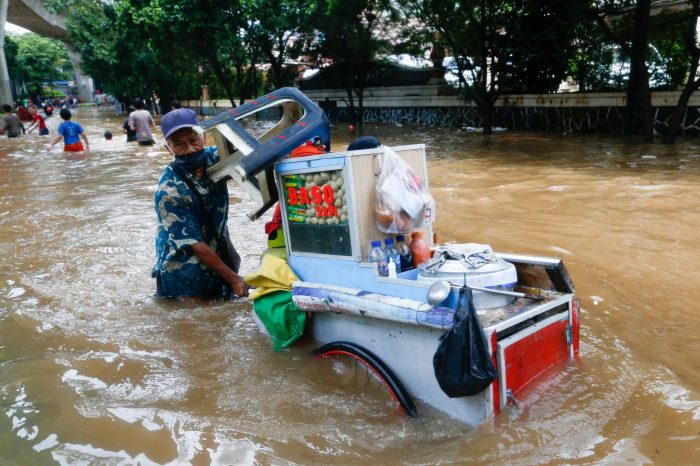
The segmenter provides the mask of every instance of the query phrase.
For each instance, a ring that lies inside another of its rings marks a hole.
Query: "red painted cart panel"
[[[507,403],[509,396],[514,396],[530,382],[543,372],[561,361],[569,359],[571,354],[570,339],[566,336],[570,328],[570,311],[552,316],[497,343],[498,354],[499,390],[499,406],[501,410]]]

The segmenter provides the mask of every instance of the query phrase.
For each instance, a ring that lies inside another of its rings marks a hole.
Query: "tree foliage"
[[[472,0],[456,2],[448,2],[437,0],[402,0],[412,19],[410,28],[414,43],[417,37],[423,37],[426,42],[436,40],[451,51],[457,70],[456,74],[466,98],[474,100],[479,106],[485,131],[490,132],[492,107],[498,96],[506,92],[549,92],[555,90],[566,74],[568,61],[574,54],[574,27],[581,15],[576,3],[560,0],[541,2],[533,2],[525,0]]]
[[[343,83],[352,122],[362,124],[363,96],[368,78],[376,66],[378,56],[392,51],[390,38],[392,28],[398,24],[399,18],[394,2],[387,0],[326,0],[319,3],[310,20],[318,34],[316,40],[307,47],[308,53],[318,66],[332,65],[329,69],[327,75],[332,81]],[[358,103],[356,111],[355,101],[356,97]]]
[[[301,57],[304,51],[304,46],[313,32],[308,19],[314,12],[315,3],[296,0],[243,0],[243,8],[247,19],[244,27],[248,35],[257,46],[260,56],[269,66],[269,90],[286,86],[292,85],[295,77],[292,66],[285,66],[288,61]]]
[[[64,44],[57,40],[40,36],[33,33],[26,34],[5,34],[5,52],[9,73],[14,79],[27,85],[31,94],[41,93],[43,84],[53,81],[69,79],[72,68]]]
[[[698,39],[698,22],[700,19],[700,0],[692,0],[690,3],[690,11],[686,12],[685,21],[680,24],[680,28],[682,40],[682,48],[686,50],[686,60],[688,68],[688,72],[680,95],[674,111],[669,120],[668,127],[666,129],[663,142],[667,144],[673,143],[681,130],[680,126],[685,114],[690,97],[700,88],[700,45]]]
[[[554,92],[564,78],[572,77],[583,90],[627,90],[626,131],[633,132],[642,127],[649,134],[650,87],[676,89],[696,79],[693,58],[697,45],[688,38],[687,26],[692,19],[695,1],[658,4],[649,0],[553,0],[545,2],[526,0],[159,0],[45,0],[53,11],[67,15],[71,40],[83,58],[83,69],[105,85],[106,90],[123,97],[158,95],[166,108],[172,98],[197,99],[206,84],[212,97],[240,101],[294,82],[302,67],[322,68],[329,85],[344,87],[352,118],[361,123],[365,87],[372,76],[380,71],[392,53],[408,52],[424,56],[431,50],[445,50],[452,59],[463,97],[477,102],[487,132],[495,100],[503,93]],[[11,68],[18,54],[10,38],[6,50]]]

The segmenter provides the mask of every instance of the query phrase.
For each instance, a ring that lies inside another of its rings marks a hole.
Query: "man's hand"
[[[233,290],[236,295],[240,297],[244,297],[248,296],[248,286],[244,279],[240,275],[234,274],[229,283]]]
[[[203,241],[202,241],[191,246],[193,251],[203,263],[209,266],[231,286],[235,294],[241,297],[248,296],[248,287],[243,277],[237,274],[227,266],[211,248]]]

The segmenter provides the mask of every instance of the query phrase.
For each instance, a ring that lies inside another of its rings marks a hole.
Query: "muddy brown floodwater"
[[[48,140],[35,136],[17,140],[0,139],[0,439],[0,463],[12,465],[233,464],[700,464],[700,273],[700,155],[697,138],[671,146],[645,146],[612,138],[578,135],[502,133],[490,137],[440,129],[381,127],[366,128],[389,145],[426,143],[431,190],[439,206],[434,227],[441,241],[490,243],[498,251],[563,256],[582,302],[581,359],[558,367],[504,413],[473,430],[418,403],[423,415],[411,420],[371,395],[334,386],[327,367],[310,357],[311,341],[276,354],[251,320],[250,303],[161,302],[152,298],[155,221],[152,198],[158,176],[170,157],[158,146],[143,148],[123,142],[119,118],[108,109],[85,108],[74,112],[94,144],[91,155],[71,158],[58,151],[44,152]],[[246,220],[251,200],[233,185],[230,229],[243,259],[243,271],[252,270],[265,243],[261,223]],[[334,148],[344,149],[352,136],[343,128],[333,128]],[[101,137],[107,128],[118,135],[111,143]],[[57,116],[47,120],[54,135]]]

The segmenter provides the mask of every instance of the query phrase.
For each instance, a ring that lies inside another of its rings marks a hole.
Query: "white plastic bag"
[[[391,149],[384,147],[381,170],[376,186],[375,211],[376,225],[381,232],[394,234],[401,233],[408,233],[434,221],[435,213],[435,203],[425,184],[413,169]]]

